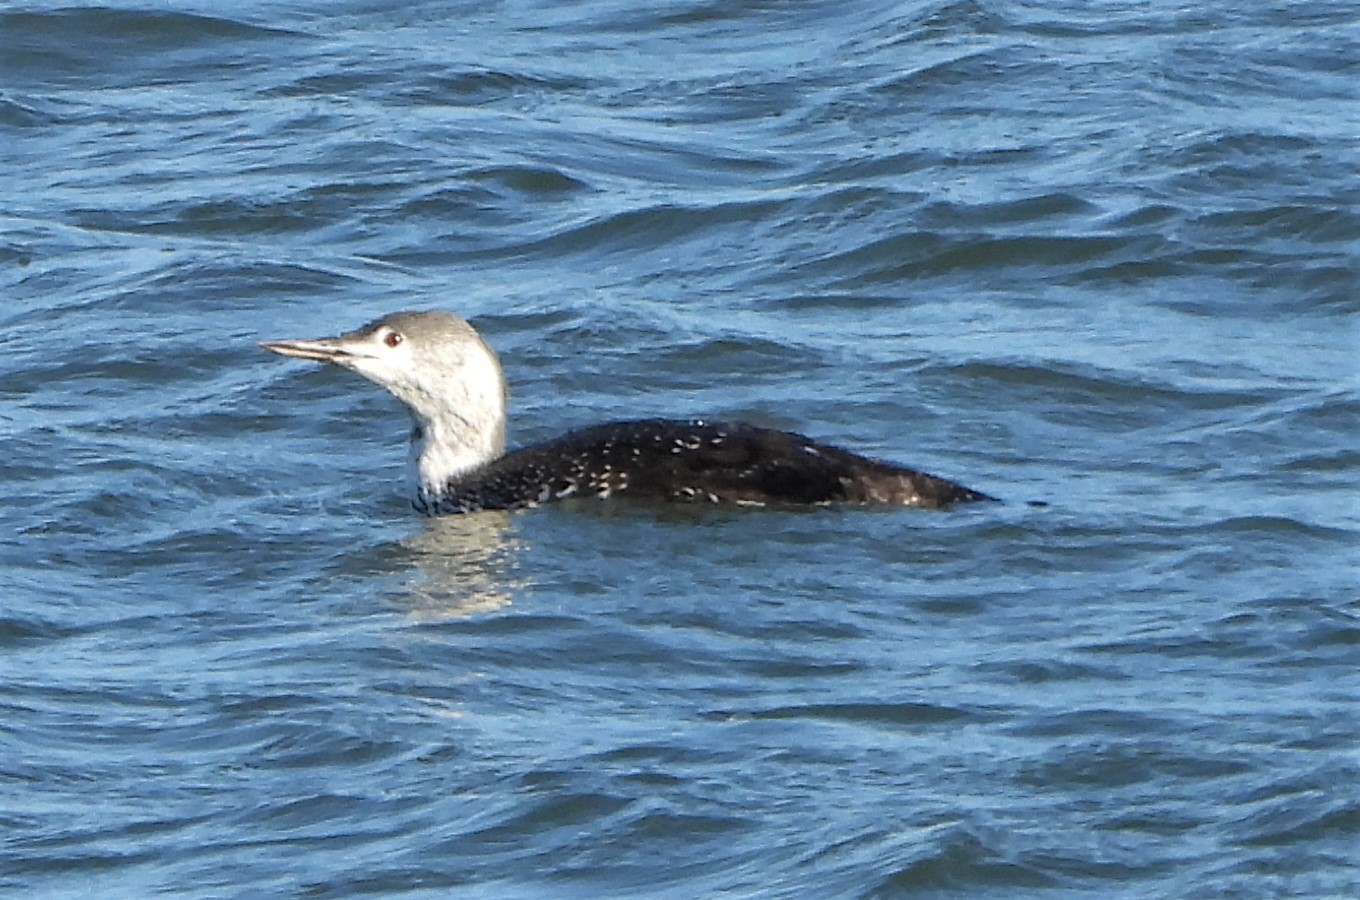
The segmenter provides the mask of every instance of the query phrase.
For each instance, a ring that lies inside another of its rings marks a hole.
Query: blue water
[[[763,2],[364,3],[19,4],[0,11],[0,881],[5,896],[916,897],[1354,897],[1360,894],[1360,104],[1355,102],[1360,12],[1353,3]],[[590,503],[426,521],[402,497],[407,421],[397,402],[357,377],[265,354],[259,339],[331,335],[394,309],[440,307],[471,317],[499,352],[512,384],[513,444],[609,418],[704,415],[788,428],[953,478],[1009,502],[956,510],[733,510]]]

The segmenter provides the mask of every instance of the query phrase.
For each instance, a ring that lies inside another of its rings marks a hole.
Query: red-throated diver
[[[450,312],[432,311],[395,313],[336,338],[262,342],[263,348],[288,356],[330,363],[352,370],[387,389],[407,406],[413,418],[408,472],[414,508],[427,515],[529,507],[575,496],[615,497],[745,504],[891,504],[939,509],[959,502],[995,499],[949,481],[816,442],[798,434],[747,425],[704,421],[648,420],[604,424],[571,432],[559,438],[505,453],[507,389],[496,355],[470,325]]]

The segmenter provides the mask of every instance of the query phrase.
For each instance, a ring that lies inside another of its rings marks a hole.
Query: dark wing
[[[448,512],[527,506],[578,496],[607,496],[622,494],[641,499],[682,500],[760,504],[770,503],[815,504],[837,502],[882,502],[939,507],[960,499],[985,499],[954,484],[810,440],[802,435],[747,425],[699,421],[647,420],[606,424],[572,432],[560,438],[514,451],[452,486],[439,510]]]
[[[715,423],[678,423],[683,428],[660,439],[662,451],[642,488],[675,499],[705,500],[715,502],[815,504],[851,500],[857,471],[867,460],[794,433],[737,424]]]

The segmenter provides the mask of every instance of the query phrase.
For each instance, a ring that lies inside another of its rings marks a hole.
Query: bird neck
[[[408,461],[408,480],[413,503],[421,509],[433,504],[453,491],[458,482],[503,455],[505,447],[504,414],[479,422],[458,416],[452,419],[414,417]]]

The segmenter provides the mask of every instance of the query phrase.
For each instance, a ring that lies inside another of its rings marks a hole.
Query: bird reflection
[[[469,617],[494,611],[510,604],[513,591],[526,586],[529,582],[514,575],[514,559],[522,544],[513,534],[511,514],[503,511],[489,511],[471,515],[431,518],[420,532],[402,541],[402,547],[412,555],[414,564],[413,577],[406,583],[407,595],[403,601],[412,615],[421,620],[434,621]]]

